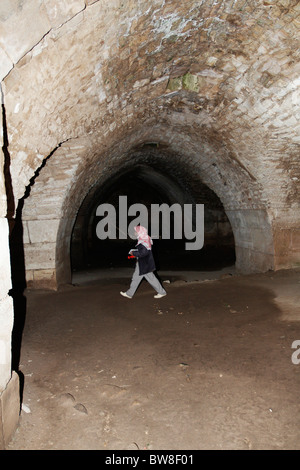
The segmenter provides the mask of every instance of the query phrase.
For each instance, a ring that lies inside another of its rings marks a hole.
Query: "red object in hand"
[[[132,255],[128,255],[128,259],[134,258],[136,257]]]

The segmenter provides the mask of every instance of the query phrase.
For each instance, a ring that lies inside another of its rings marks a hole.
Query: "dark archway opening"
[[[135,241],[129,237],[125,239],[112,239],[100,240],[97,235],[96,227],[101,217],[96,215],[97,207],[102,204],[111,204],[116,210],[116,225],[118,233],[119,196],[126,196],[127,208],[137,203],[142,204],[148,208],[148,214],[152,213],[149,207],[153,204],[166,204],[171,207],[175,202],[183,207],[184,204],[204,204],[204,247],[200,250],[185,250],[185,244],[187,240],[183,238],[179,239],[174,239],[174,226],[171,219],[171,225],[170,239],[163,239],[160,232],[159,238],[154,239],[153,252],[158,270],[171,271],[205,271],[222,269],[227,266],[233,266],[235,262],[234,236],[230,224],[220,200],[212,190],[197,180],[197,190],[184,186],[168,172],[145,164],[139,164],[134,167],[119,172],[104,183],[90,191],[79,210],[72,234],[71,243],[71,266],[73,272],[92,268],[107,269],[129,267],[133,266],[135,260],[128,260],[127,255],[129,250],[135,245]],[[136,216],[128,217],[128,225]],[[149,233],[151,233],[151,220],[149,220]]]

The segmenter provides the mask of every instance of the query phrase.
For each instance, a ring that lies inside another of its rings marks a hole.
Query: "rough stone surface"
[[[12,298],[7,295],[0,300],[0,323],[1,327],[0,334],[0,391],[4,390],[10,378],[11,374],[11,337],[13,325],[13,305]]]
[[[4,173],[5,159],[3,151],[3,149],[1,149],[0,154],[0,217],[5,217],[7,213],[7,202],[6,193],[5,180]],[[3,114],[1,111],[0,116],[0,123],[1,129],[0,133],[1,137],[1,142],[3,142]]]
[[[10,262],[8,238],[8,226],[7,219],[3,218],[0,218],[0,244],[1,248],[0,253],[0,264],[1,268],[0,273],[0,326],[1,324],[0,333],[0,392],[4,389],[11,375],[11,335],[13,324],[13,304],[12,299],[8,294],[8,293],[12,286],[11,279]]]
[[[25,188],[45,158],[51,155],[51,169],[41,168],[26,205],[35,209],[35,215],[24,214],[33,241],[44,236],[33,229],[37,219],[45,219],[54,227],[61,216],[71,222],[89,189],[114,174],[117,168],[135,163],[135,157],[130,150],[146,141],[156,141],[167,147],[174,159],[195,174],[219,196],[227,211],[247,211],[237,218],[242,219],[253,210],[264,211],[265,222],[252,235],[255,243],[254,251],[264,253],[266,260],[249,268],[291,266],[299,261],[299,244],[297,240],[299,213],[298,180],[299,176],[299,59],[298,55],[299,9],[296,1],[283,2],[234,1],[200,2],[145,1],[57,2],[53,0],[38,4],[29,1],[21,7],[12,6],[0,17],[3,25],[1,46],[15,66],[3,80],[4,100],[7,116],[12,181],[16,203],[24,194]],[[37,27],[23,41],[29,12],[36,20]],[[238,227],[233,227],[239,248],[244,251],[248,242],[240,242],[245,236]],[[283,235],[279,236],[277,227],[288,237],[291,248],[288,257],[282,247]],[[11,33],[22,18],[23,25],[12,39]],[[69,151],[56,158],[66,142]],[[67,244],[70,237],[71,225],[65,233]],[[48,242],[52,243],[55,234],[52,229]],[[253,220],[252,215],[246,224],[249,230]],[[48,263],[39,265],[39,269],[48,269]],[[267,224],[266,240],[261,242]],[[77,140],[80,148],[80,155],[76,152]],[[261,223],[259,215],[255,224]]]
[[[4,391],[0,395],[0,450],[4,450],[9,443],[14,433],[19,421],[20,409],[20,391],[19,376],[14,371]]]

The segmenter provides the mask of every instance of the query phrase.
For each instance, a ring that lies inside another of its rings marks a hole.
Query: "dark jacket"
[[[139,267],[139,274],[142,275],[155,271],[156,268],[155,263],[152,252],[152,250],[149,250],[141,243],[135,246],[137,247],[130,252],[137,258]]]

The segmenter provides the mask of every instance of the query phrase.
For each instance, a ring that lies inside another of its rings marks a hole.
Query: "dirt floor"
[[[164,284],[169,295],[159,300],[154,299],[151,287],[144,281],[132,301],[121,297],[118,291],[125,290],[129,282],[128,275],[119,277],[115,274],[109,279],[90,279],[85,283],[65,287],[57,292],[25,291],[26,317],[23,333],[19,371],[24,380],[22,410],[18,428],[7,450],[111,450],[276,449],[300,449],[300,360],[300,350],[292,348],[293,341],[300,340],[300,270],[244,276],[223,274],[216,280],[174,278]]]

